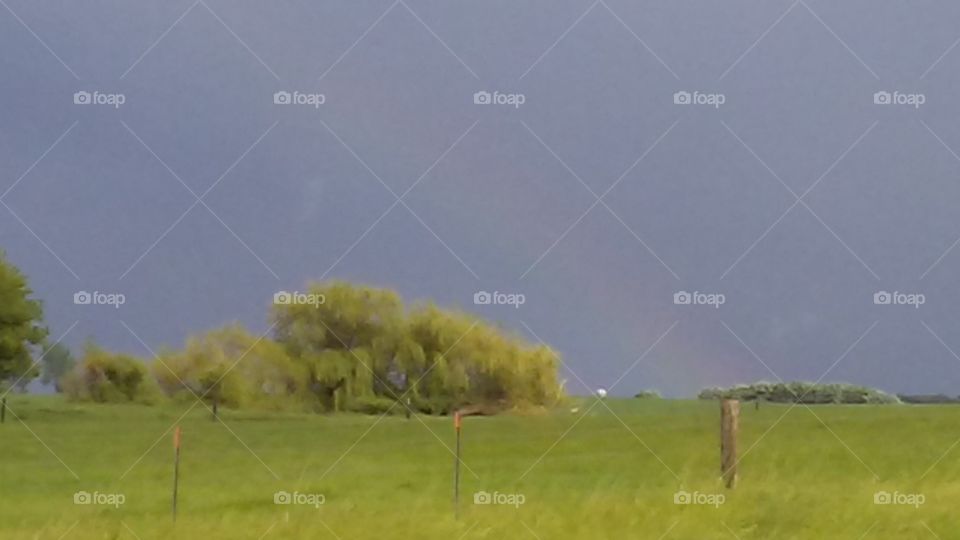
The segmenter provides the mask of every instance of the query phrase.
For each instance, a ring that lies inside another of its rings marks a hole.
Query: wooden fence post
[[[456,445],[454,469],[454,495],[455,517],[459,518],[459,497],[460,485],[461,435],[462,419],[460,411],[456,411],[454,414],[454,424],[456,440]]]
[[[731,489],[735,487],[738,479],[737,439],[739,427],[740,401],[732,399],[721,399],[721,470],[726,487]]]
[[[178,495],[179,473],[180,455],[181,439],[181,428],[177,425],[174,432],[174,471],[172,501],[172,507],[173,521],[176,522],[177,512],[177,501]]]

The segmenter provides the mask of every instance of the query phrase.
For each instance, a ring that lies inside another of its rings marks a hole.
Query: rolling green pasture
[[[736,490],[724,490],[719,479],[718,407],[715,402],[660,400],[581,400],[553,412],[527,416],[469,417],[464,421],[462,483],[459,518],[454,513],[452,480],[454,435],[450,418],[261,413],[222,411],[223,423],[211,421],[210,413],[200,405],[182,417],[190,404],[169,404],[158,407],[72,404],[50,396],[10,396],[6,423],[0,426],[0,539],[164,539],[169,538],[292,539],[648,539],[960,539],[960,444],[960,406],[815,406],[763,405],[759,411],[745,403],[741,419],[741,479]],[[183,432],[179,510],[176,524],[171,519],[173,456],[171,427],[179,423]],[[277,492],[324,504],[274,504]],[[74,503],[78,491],[114,504],[122,496],[122,505]],[[474,504],[474,493],[484,491],[499,502],[523,504]],[[723,504],[674,504],[680,490],[697,501]],[[887,492],[893,500],[907,504],[874,504],[877,492]]]

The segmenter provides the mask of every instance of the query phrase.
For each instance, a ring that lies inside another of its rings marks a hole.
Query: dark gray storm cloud
[[[960,393],[960,296],[953,277],[960,265],[960,132],[959,128],[960,6],[942,2],[766,2],[490,1],[240,2],[177,0],[149,5],[105,0],[85,3],[6,0],[0,12],[0,245],[29,276],[55,334],[76,348],[85,338],[138,354],[181,343],[188,334],[238,320],[263,333],[273,292],[299,289],[311,278],[340,278],[397,288],[407,297],[468,309],[557,348],[572,371],[591,387],[616,385],[615,394],[656,387],[671,395],[689,395],[703,386],[779,378],[859,382],[895,391]],[[119,308],[74,304],[76,291],[123,292],[127,302]],[[473,304],[478,290],[524,294],[521,307]],[[577,378],[565,369],[571,391],[584,390]]]

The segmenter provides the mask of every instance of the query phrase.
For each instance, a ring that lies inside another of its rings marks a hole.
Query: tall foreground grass
[[[55,397],[13,397],[0,436],[0,539],[328,538],[333,539],[560,539],[573,538],[730,539],[919,538],[960,539],[960,445],[944,455],[960,437],[960,408],[949,406],[815,406],[763,405],[759,411],[745,404],[741,419],[741,481],[736,491],[723,490],[719,481],[718,408],[715,402],[648,400],[608,400],[604,406],[585,400],[575,414],[566,409],[539,416],[468,417],[465,421],[460,516],[455,518],[452,501],[453,433],[450,418],[283,415],[221,412],[225,425],[211,421],[209,412],[200,405],[178,421],[187,406],[149,407],[67,404]],[[179,513],[176,523],[171,520],[172,444],[168,429],[178,422],[183,431]],[[523,495],[523,505],[474,505],[473,493],[481,491]],[[324,495],[322,506],[273,504],[277,491]],[[121,507],[74,504],[75,492],[124,495]],[[873,496],[878,492],[923,495],[923,505],[876,505]],[[725,496],[720,506],[674,504],[677,491]]]

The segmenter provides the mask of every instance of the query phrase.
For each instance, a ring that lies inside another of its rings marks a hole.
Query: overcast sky
[[[337,278],[395,288],[408,300],[427,299],[480,314],[561,352],[571,392],[611,385],[616,395],[653,387],[669,395],[691,395],[702,387],[777,378],[855,382],[898,392],[960,394],[960,302],[955,276],[960,265],[960,122],[959,4],[947,2],[826,1],[634,2],[623,0],[273,2],[172,0],[154,3],[3,0],[0,4],[0,246],[28,275],[55,337],[76,348],[90,337],[107,347],[142,355],[237,319],[259,333],[268,331],[267,311],[276,290],[300,290],[310,279]],[[123,306],[74,304],[78,291],[125,294]],[[522,306],[474,304],[477,291],[523,294]]]

